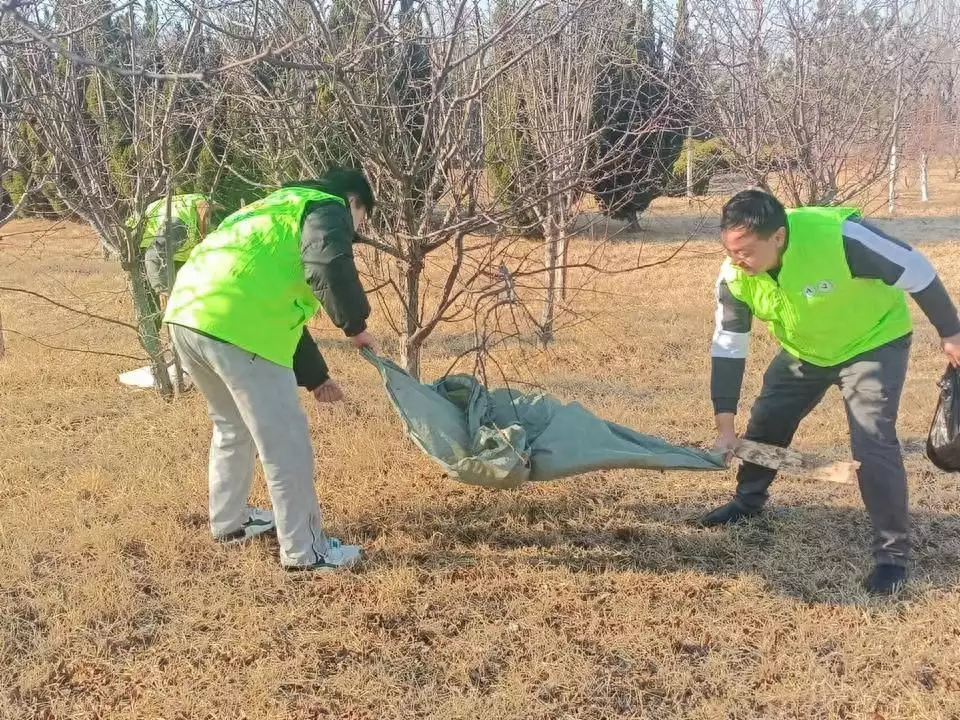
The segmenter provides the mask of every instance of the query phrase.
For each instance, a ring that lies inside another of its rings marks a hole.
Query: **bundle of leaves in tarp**
[[[941,470],[952,472],[960,472],[960,370],[951,366],[947,370],[939,384],[941,392],[934,417],[929,431],[927,445],[927,457]]]
[[[522,394],[508,388],[489,390],[472,375],[450,375],[428,385],[422,384],[393,363],[364,350],[364,356],[378,368],[392,404],[402,419],[409,437],[451,476],[463,482],[494,488],[515,488],[527,481],[548,481],[600,469],[635,468],[658,470],[681,469],[709,471],[725,470],[724,458],[718,454],[675,445],[598,418],[578,403],[564,404],[544,393]]]

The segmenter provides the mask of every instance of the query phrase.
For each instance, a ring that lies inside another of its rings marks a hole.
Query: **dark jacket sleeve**
[[[753,318],[752,312],[747,304],[737,298],[731,293],[725,280],[721,277],[717,282],[716,297],[715,328],[711,353],[711,396],[715,414],[737,412],[746,365],[746,361]]]
[[[303,221],[300,247],[307,280],[331,321],[348,336],[352,337],[364,331],[370,312],[370,307],[355,265],[352,246],[355,234],[352,218],[348,209],[336,202],[325,202],[308,208]]]
[[[323,384],[329,379],[329,371],[325,361],[320,351],[308,330],[304,327],[302,335],[294,352],[293,369],[298,385],[311,391]]]
[[[886,284],[909,292],[942,338],[960,333],[960,320],[957,309],[930,261],[921,253],[906,243],[887,234],[867,221],[859,219],[845,221],[843,228],[843,240],[847,263],[853,277],[880,280]]]

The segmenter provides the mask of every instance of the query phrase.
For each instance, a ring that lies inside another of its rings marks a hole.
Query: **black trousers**
[[[782,447],[789,446],[800,423],[822,399],[830,386],[838,386],[845,401],[853,458],[860,462],[859,483],[861,495],[872,522],[874,535],[873,550],[878,562],[905,566],[910,552],[907,479],[896,429],[897,416],[908,363],[911,339],[908,335],[833,367],[819,367],[803,362],[784,352],[777,356],[766,371],[761,393],[752,409],[745,438]],[[777,471],[746,463],[739,470],[735,502],[745,508],[758,509],[767,501],[769,488]]]

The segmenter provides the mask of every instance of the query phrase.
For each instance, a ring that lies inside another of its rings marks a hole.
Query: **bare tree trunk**
[[[164,399],[169,398],[174,394],[166,362],[163,357],[161,340],[157,322],[157,310],[152,300],[144,277],[137,262],[132,260],[124,265],[133,301],[135,314],[139,330],[139,340],[150,359],[150,363],[157,390]]]
[[[641,228],[640,223],[640,213],[636,212],[631,212],[625,219],[626,226],[625,230],[630,233],[635,233],[640,232]]]
[[[693,127],[689,126],[687,132],[686,155],[686,195],[689,199],[694,197],[694,163],[693,140]]]
[[[557,272],[559,244],[559,229],[553,220],[549,219],[547,223],[545,242],[545,258],[544,262],[546,275],[546,285],[543,310],[538,331],[538,340],[541,347],[545,347],[553,340],[557,284]]]
[[[888,192],[888,213],[893,214],[896,209],[896,185],[898,169],[898,150],[896,136],[891,145],[889,167]]]
[[[172,179],[168,177],[165,214],[166,218],[164,234],[165,289],[171,293],[175,279],[175,268],[174,263],[175,249],[171,238],[172,220],[172,199],[173,195],[172,184]],[[178,398],[184,388],[183,372],[179,357],[174,347],[168,330],[167,338],[169,342],[174,365],[173,392],[174,396]],[[157,323],[162,327],[162,321]],[[160,390],[159,383],[156,388]],[[164,308],[160,308],[161,314]]]
[[[928,155],[925,151],[921,153],[920,170],[920,182],[921,202],[929,202],[928,181]]]
[[[567,300],[567,269],[569,249],[569,238],[567,234],[563,233],[559,240],[558,254],[559,258],[559,264],[557,270],[557,284],[559,288],[561,300]]]
[[[898,170],[898,148],[901,105],[902,81],[902,71],[898,71],[896,96],[892,120],[893,124],[889,164],[888,195],[888,212],[892,215],[896,209],[896,200],[897,190],[896,186]]]
[[[953,173],[951,179],[954,181],[960,179],[960,123],[955,123],[951,145],[950,155],[951,163],[953,167]]]
[[[414,336],[408,335],[401,339],[400,354],[401,366],[413,377],[419,379],[420,375],[420,362],[422,346],[422,341]]]
[[[420,303],[420,283],[423,266],[422,261],[418,258],[413,258],[407,265],[404,271],[405,279],[405,305],[404,332],[400,339],[400,358],[401,366],[412,376],[419,379],[420,373],[420,361],[422,340],[417,334],[419,329]]]

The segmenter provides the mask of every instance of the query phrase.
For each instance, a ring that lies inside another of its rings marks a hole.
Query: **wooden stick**
[[[850,484],[857,482],[857,472],[861,463],[854,461],[828,461],[813,455],[801,453],[797,451],[742,439],[733,453],[740,460],[779,471],[788,475],[823,481]]]

